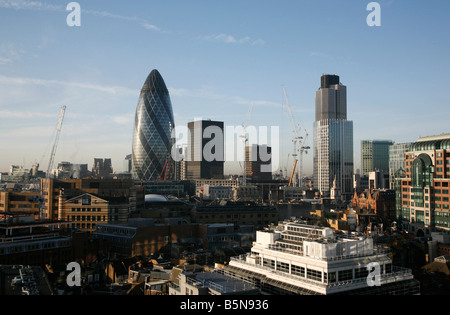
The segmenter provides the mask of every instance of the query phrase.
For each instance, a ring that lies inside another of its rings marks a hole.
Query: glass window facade
[[[173,161],[171,157],[171,150],[173,142],[172,137],[172,131],[175,126],[174,121],[172,106],[168,90],[163,79],[157,70],[153,70],[148,77],[141,91],[136,111],[132,148],[132,171],[133,179],[143,181],[153,181],[157,180],[163,171],[168,162],[171,166],[173,171]]]
[[[314,185],[325,196],[329,195],[334,182],[336,180],[337,189],[340,190],[341,195],[351,195],[353,191],[352,178],[354,165],[353,158],[353,122],[347,119],[347,99],[346,86],[339,83],[339,77],[335,75],[324,75],[321,79],[322,84],[320,89],[316,93],[316,119],[314,123]]]
[[[348,194],[352,193],[352,177],[354,168],[353,155],[353,122],[346,120],[323,120],[314,122],[314,183],[319,190],[325,194],[329,193],[335,179],[338,187],[343,194]]]
[[[389,171],[389,148],[393,145],[393,141],[387,140],[361,140],[361,160],[362,176],[368,176],[369,172],[376,171]]]

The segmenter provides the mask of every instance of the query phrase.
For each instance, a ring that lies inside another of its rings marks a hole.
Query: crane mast
[[[250,105],[247,116],[247,120],[245,124],[246,125],[242,124],[243,130],[243,132],[241,136],[240,136],[242,140],[244,147],[244,161],[243,180],[243,185],[244,187],[247,183],[247,178],[246,155],[247,157],[246,150],[246,145],[248,141],[247,132],[247,130],[249,123],[253,107],[253,101]]]
[[[300,162],[298,167],[299,175],[299,187],[302,187],[302,178],[303,158],[303,154],[307,153],[310,147],[304,145],[308,136],[307,132],[305,138],[301,135],[301,129],[296,122],[295,118],[289,99],[285,86],[283,86],[284,95],[286,99],[286,104],[288,116],[294,134],[294,138],[292,139],[293,145],[293,152],[292,156],[295,158],[295,163],[293,171],[291,177],[289,186],[291,185],[296,166],[298,161],[296,156],[299,155]]]
[[[48,178],[50,177],[50,173],[53,166],[55,156],[61,130],[64,117],[66,108],[66,106],[62,106],[60,113],[58,124],[56,130],[56,134],[51,153],[49,160],[49,163],[47,169],[46,177]]]

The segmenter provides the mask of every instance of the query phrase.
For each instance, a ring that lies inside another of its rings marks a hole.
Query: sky
[[[294,134],[290,122],[283,85],[287,92],[296,123],[304,131],[306,145],[313,147],[313,128],[316,94],[322,74],[337,74],[347,87],[348,117],[354,123],[354,168],[360,168],[360,140],[392,140],[398,143],[416,141],[419,137],[449,133],[450,105],[448,90],[450,67],[450,2],[446,0],[379,0],[381,26],[368,26],[369,0],[225,0],[221,1],[193,0],[147,0],[121,1],[80,0],[80,26],[68,26],[67,17],[74,12],[66,9],[70,1],[57,0],[0,0],[0,171],[8,172],[10,165],[21,165],[27,168],[38,162],[42,170],[46,170],[55,135],[61,107],[67,106],[54,163],[65,161],[92,166],[94,158],[111,158],[115,172],[123,172],[123,160],[131,151],[134,117],[141,87],[151,70],[158,69],[169,89],[176,126],[186,126],[188,122],[199,118],[223,121],[226,126],[240,126],[246,123],[249,109],[253,105],[248,124],[252,126],[277,126],[281,136],[268,144],[280,147],[280,169],[290,172],[294,163],[292,156]],[[303,174],[312,174],[312,148],[304,158]],[[227,173],[240,173],[237,163],[225,163]]]

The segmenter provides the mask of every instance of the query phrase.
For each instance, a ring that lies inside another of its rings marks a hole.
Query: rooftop
[[[222,294],[233,294],[247,292],[256,292],[257,288],[249,284],[239,280],[223,274],[217,271],[206,271],[199,273],[193,273],[192,275],[188,275],[188,283],[192,285],[204,287]]]

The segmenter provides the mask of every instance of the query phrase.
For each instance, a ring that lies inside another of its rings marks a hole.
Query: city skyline
[[[176,126],[187,126],[187,122],[201,118],[222,121],[227,125],[239,126],[246,121],[249,105],[254,105],[249,124],[256,126],[280,126],[281,167],[292,168],[293,160],[286,159],[292,151],[291,136],[288,116],[282,106],[283,96],[282,85],[286,86],[297,121],[309,134],[308,144],[312,147],[312,139],[315,108],[315,93],[320,87],[319,77],[324,74],[338,74],[348,89],[348,119],[354,122],[354,153],[355,168],[360,168],[360,142],[364,139],[392,139],[395,143],[414,142],[420,137],[448,133],[448,101],[445,96],[450,42],[445,32],[450,23],[446,16],[450,3],[438,0],[432,4],[421,1],[378,1],[382,10],[380,27],[369,27],[366,22],[368,1],[348,1],[342,4],[331,1],[229,1],[222,3],[174,1],[131,4],[120,1],[78,1],[81,8],[81,26],[69,27],[66,22],[68,1],[34,1],[0,0],[0,130],[2,149],[0,156],[0,171],[7,171],[13,163],[29,168],[37,162],[45,169],[61,105],[67,108],[55,162],[88,163],[91,168],[94,158],[111,158],[116,172],[120,172],[126,156],[130,154],[135,112],[142,83],[152,69],[159,69],[167,84],[172,102]],[[312,150],[305,158],[304,175],[312,175]],[[240,173],[239,168],[228,168],[225,162],[225,172]]]

